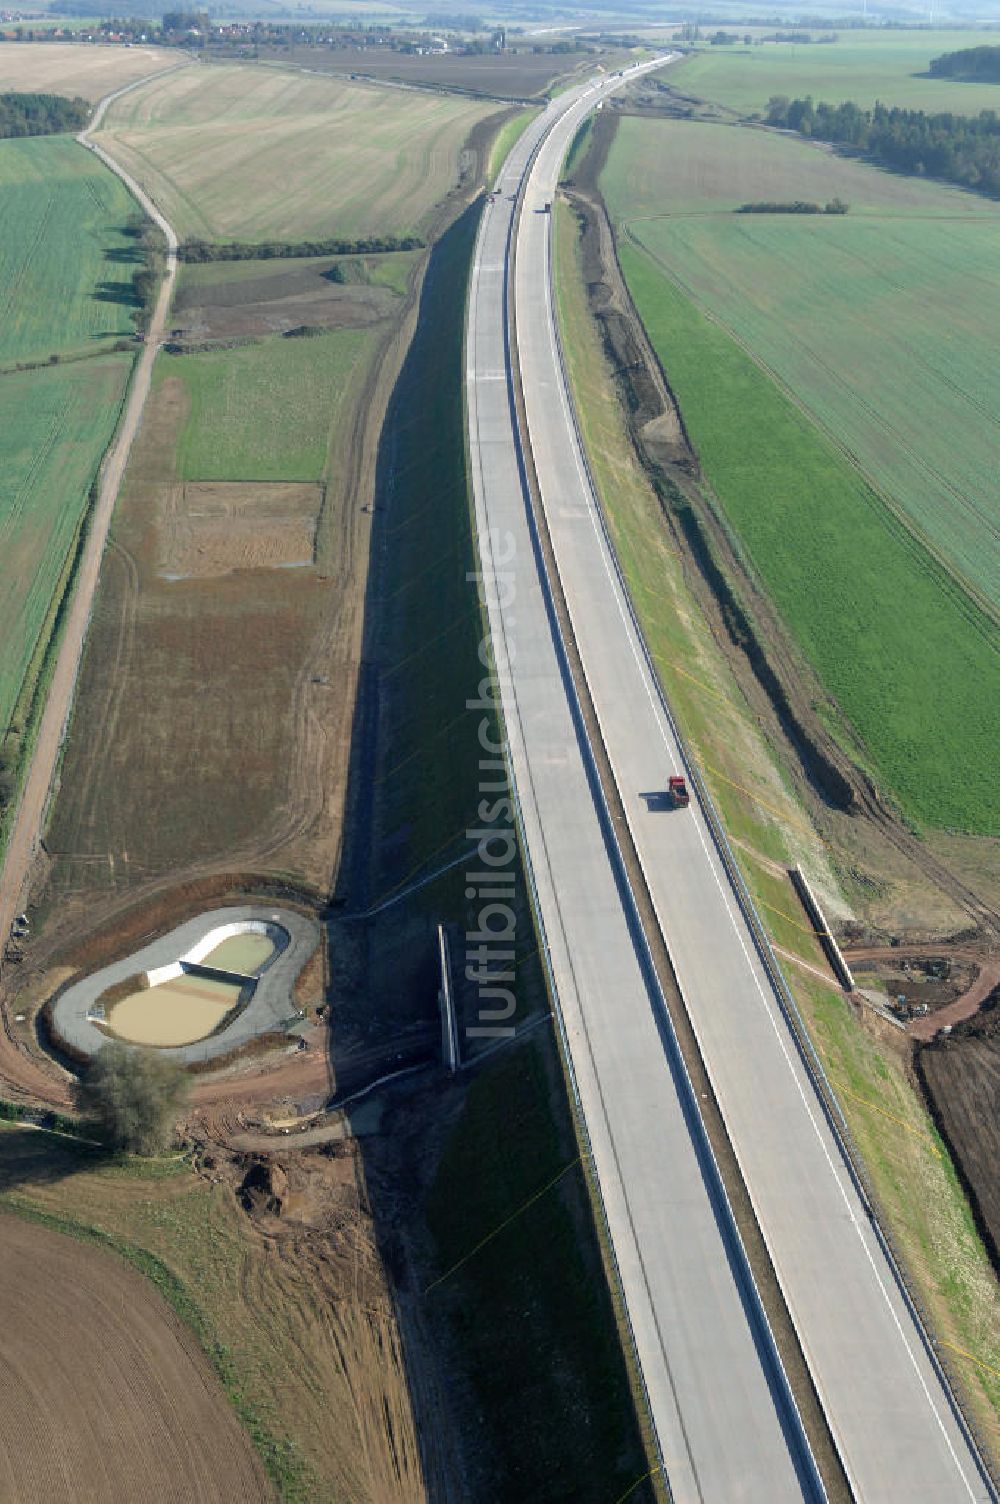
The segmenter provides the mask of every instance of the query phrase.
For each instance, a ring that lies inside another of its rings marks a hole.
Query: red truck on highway
[[[690,801],[690,797],[685,778],[679,775],[671,775],[668,781],[668,790],[671,801],[674,808],[686,807]]]

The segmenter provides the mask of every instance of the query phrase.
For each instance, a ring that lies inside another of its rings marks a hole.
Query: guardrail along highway
[[[785,1500],[819,1496],[820,1486],[732,1221],[644,947],[631,894],[605,812],[534,532],[524,464],[529,458],[589,694],[659,925],[777,1278],[852,1490],[865,1504],[938,1504],[995,1497],[871,1217],[809,1070],[697,789],[688,810],[653,812],[641,797],[687,769],[622,586],[583,456],[559,352],[551,285],[549,212],[565,151],[586,115],[620,80],[607,78],[561,95],[518,142],[484,211],[472,275],[467,338],[468,423],[479,550],[513,780],[549,969],[641,1369],[671,1491],[677,1501]],[[508,280],[514,244],[516,351],[509,346]],[[517,360],[525,420],[516,417],[512,365]]]
[[[764,948],[723,854],[723,841],[695,793],[689,808],[666,815],[641,797],[688,769],[630,609],[582,452],[559,350],[553,304],[549,206],[572,136],[603,89],[593,85],[553,118],[528,169],[516,234],[514,305],[526,431],[518,436],[531,455],[541,506],[583,672],[642,870],[716,1097],[795,1331],[856,1499],[909,1504],[992,1499],[994,1493],[898,1277],[798,1044]],[[629,1081],[607,1076],[595,1058],[595,1078],[608,1112],[644,1120],[648,1135],[663,1131],[658,1106],[641,1100]],[[595,1000],[592,1027],[626,1035],[639,1029],[638,1000],[626,1007],[613,990]],[[552,874],[555,896],[577,977],[584,967],[571,934],[579,885]],[[562,791],[536,788],[541,834],[527,839],[532,862]],[[512,671],[515,683],[538,674],[533,654],[526,649]],[[623,1167],[627,1196],[639,1197],[651,1187]],[[664,1250],[638,1233],[643,1259],[658,1260]],[[539,771],[531,750],[525,750],[528,779]],[[705,1499],[742,1496],[706,1489]]]
[[[507,333],[507,282],[518,191],[535,147],[580,90],[563,97],[523,136],[501,172],[497,195],[484,212],[472,274],[467,340],[468,421],[480,555],[507,740],[547,956],[648,1399],[674,1496],[679,1500],[782,1501],[816,1497],[811,1461],[753,1289],[691,1096],[609,849],[536,556],[513,409]]]

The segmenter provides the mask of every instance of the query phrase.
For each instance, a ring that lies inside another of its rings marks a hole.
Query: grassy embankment
[[[493,1500],[613,1500],[647,1472],[559,1066],[549,1028],[482,1068],[447,1133],[425,1210],[433,1247],[426,1283],[447,1276],[424,1297],[427,1318],[444,1347],[456,1347],[470,1382],[461,1406],[476,1442],[467,1450],[474,1497]],[[433,941],[435,922],[450,919],[463,931],[475,927],[476,905],[467,902],[464,865],[433,879],[437,868],[469,847],[467,831],[483,823],[477,816],[480,711],[466,708],[485,672],[479,654],[483,628],[475,583],[462,399],[463,303],[456,291],[465,285],[476,222],[470,213],[439,244],[429,267],[419,325],[389,412],[381,458],[373,557],[382,561],[369,584],[368,658],[378,666],[378,781],[356,826],[362,846],[378,831],[368,878],[371,901],[384,900],[420,878],[431,879],[372,924],[368,989],[401,1018],[409,1005],[425,1010],[434,988]],[[516,871],[516,1024],[536,1019],[546,999],[520,864]],[[476,997],[460,985],[461,1024],[477,1024]],[[489,1044],[464,1035],[463,1056]],[[455,970],[460,979],[465,958],[459,948]],[[647,1487],[640,1483],[632,1497],[644,1501]],[[416,1136],[424,1156],[427,1134]]]
[[[804,980],[795,989],[811,1033],[871,1177],[897,1247],[937,1339],[942,1360],[959,1385],[968,1409],[995,1462],[1000,1456],[1000,1289],[951,1159],[910,1076],[893,1051],[879,1047],[861,1027],[845,998]]]
[[[0,365],[0,746],[9,777],[16,777],[28,754],[50,664],[50,649],[96,472],[115,427],[132,362],[130,353],[114,353],[114,342],[133,333],[132,274],[139,256],[127,224],[136,206],[114,175],[64,136],[0,142],[0,190],[4,205],[0,221]]]
[[[849,461],[720,324],[700,312],[659,259],[627,237],[619,246],[622,269],[654,347],[672,383],[708,481],[753,567],[856,738],[855,749],[914,822],[988,835],[1000,830],[1000,808],[990,770],[989,706],[1000,692],[1000,675],[993,626],[904,528]],[[802,221],[788,231],[789,242],[800,239],[801,260],[815,259],[819,272],[808,296],[813,347],[825,350],[836,341],[847,291],[821,282],[839,254],[835,230],[806,247]],[[784,256],[763,262],[771,270],[760,290],[756,328],[765,332],[774,360],[801,361],[804,405],[817,384],[831,380],[825,372],[809,384],[809,357],[781,355],[785,289],[796,277]],[[931,344],[913,318],[909,337],[925,354],[895,367],[890,389],[947,382],[944,370],[935,376]],[[630,216],[627,162],[614,149],[604,178],[617,220]],[[953,358],[950,399],[966,411],[982,402],[973,392],[976,358],[964,368]],[[873,300],[880,271],[854,265],[859,301]],[[947,442],[927,407],[926,444]],[[933,743],[925,735],[927,708],[933,707],[936,731]],[[852,349],[860,356],[866,325],[858,321]],[[845,224],[852,246],[868,225]],[[927,223],[921,221],[915,232],[926,239]],[[883,401],[876,389],[869,407]]]
[[[835,44],[770,43],[752,48],[709,47],[671,70],[669,78],[680,90],[746,113],[763,111],[770,96],[777,94],[836,102],[849,99],[867,108],[877,101],[905,108],[973,114],[983,109],[1000,109],[1000,85],[961,82],[926,77],[929,62],[940,54],[996,40],[992,32],[932,30],[841,32]],[[742,26],[722,28],[739,32],[742,41]],[[780,23],[769,31],[782,30]]]
[[[772,939],[816,965],[815,940],[804,932],[788,883],[762,864],[765,856],[783,867],[790,857],[805,854],[811,871],[823,864],[803,811],[788,793],[696,605],[687,592],[654,495],[629,442],[623,414],[587,304],[576,254],[576,234],[571,216],[564,208],[557,216],[559,318],[589,456],[619,554],[659,672],[679,720],[698,757]],[[959,1373],[972,1411],[995,1451],[1000,1444],[1000,1295],[949,1158],[910,1079],[895,1055],[873,1043],[836,989],[812,982],[795,968],[785,968],[788,975],[925,1306],[933,1318],[952,1371]]]
[[[507,121],[498,132],[491,147],[486,177],[487,187],[492,186],[497,174],[506,158],[520,137],[536,116],[538,111],[532,109],[524,109]]]
[[[822,953],[784,872],[790,862],[805,860],[812,874],[826,874],[821,885],[828,892],[832,883],[822,846],[746,718],[745,702],[686,586],[663,521],[659,503],[625,437],[619,403],[599,338],[590,317],[576,255],[576,230],[571,212],[557,205],[557,296],[566,354],[592,470],[608,509],[609,525],[660,674],[718,804],[730,836],[740,843],[746,876],[757,901],[765,907],[775,940],[807,963],[823,967]]]

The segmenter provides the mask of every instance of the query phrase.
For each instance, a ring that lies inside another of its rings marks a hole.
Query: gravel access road
[[[44,831],[46,812],[63,740],[68,724],[88,625],[115,504],[150,387],[153,364],[166,326],[176,271],[177,236],[141,187],[92,139],[109,105],[116,99],[164,75],[156,74],[107,95],[97,106],[89,126],[76,137],[82,147],[95,153],[122,181],[165,236],[167,244],[164,273],[142,352],[135,366],[118,430],[101,467],[98,492],[64,625],[55,666],[31,764],[25,778],[0,877],[0,980],[4,971],[3,952],[14,919],[25,903],[32,864]],[[10,1034],[5,1009],[0,1040],[0,1074],[15,1084],[51,1100],[52,1079],[20,1053]]]

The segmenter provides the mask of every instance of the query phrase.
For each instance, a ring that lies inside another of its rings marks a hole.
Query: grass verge
[[[785,790],[767,752],[747,724],[748,713],[683,582],[655,496],[629,442],[623,414],[588,307],[576,252],[576,229],[570,212],[560,205],[556,218],[556,262],[559,317],[571,379],[588,453],[623,569],[672,708],[697,755],[771,939],[813,964],[824,966],[815,939],[801,924],[802,914],[789,884],[773,870],[804,850],[822,870],[826,861],[800,807]],[[950,1159],[899,1057],[870,1038],[840,991],[793,972],[793,989],[871,1176],[890,1229],[974,1419],[994,1456],[1000,1446],[1000,1292]]]
[[[822,951],[808,926],[784,869],[791,863],[806,858],[811,872],[829,873],[822,845],[776,770],[763,745],[747,725],[747,706],[688,590],[656,496],[628,440],[619,399],[589,309],[577,254],[577,230],[572,212],[559,203],[556,215],[556,293],[565,354],[591,468],[604,503],[610,531],[660,677],[730,834],[738,842],[745,877],[756,900],[768,909],[778,941],[810,964],[825,968]]]
[[[487,186],[492,185],[503,163],[522,134],[539,112],[533,108],[526,108],[515,114],[505,122],[497,133],[490,150],[486,178]]]
[[[822,435],[727,334],[699,312],[646,252],[627,242],[620,245],[621,268],[654,348],[668,373],[708,480],[756,573],[864,751],[879,780],[895,792],[910,817],[928,826],[988,834],[1000,832],[1000,793],[992,776],[992,705],[1000,701],[1000,661],[988,623]],[[936,738],[926,737],[926,714],[933,702]]]
[[[994,1458],[1000,1455],[1000,1289],[949,1154],[902,1062],[891,1049],[879,1044],[863,1029],[845,997],[797,978],[795,992],[813,1040],[834,1087],[905,1266],[938,1342],[939,1354],[967,1401],[968,1409]]]

